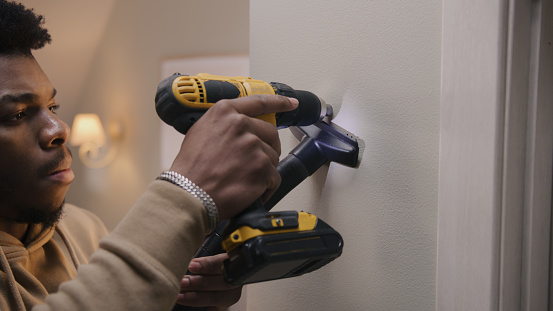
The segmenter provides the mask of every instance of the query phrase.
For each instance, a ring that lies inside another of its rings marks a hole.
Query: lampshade
[[[70,144],[76,146],[82,145],[84,143],[93,143],[99,145],[103,145],[106,141],[106,136],[99,117],[97,114],[91,113],[87,113],[83,114],[77,114],[74,119],[72,127],[72,132],[70,140]]]

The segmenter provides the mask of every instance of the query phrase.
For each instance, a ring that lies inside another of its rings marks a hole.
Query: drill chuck
[[[176,73],[161,82],[158,87],[155,100],[157,113],[162,120],[184,134],[206,111],[220,100],[237,98],[257,94],[281,95],[298,99],[299,105],[295,110],[273,114],[263,115],[257,117],[275,125],[279,128],[285,128],[291,126],[307,126],[322,120],[326,116],[331,116],[333,112],[331,107],[316,95],[308,91],[296,90],[286,84],[274,82],[269,83],[247,77],[234,77],[218,76],[202,73],[192,76],[187,76]]]
[[[278,128],[285,128],[291,126],[306,126],[321,121],[326,116],[332,115],[332,107],[328,105],[320,98],[316,95],[308,91],[299,90],[295,90],[289,86],[283,83],[271,82],[270,84],[273,88],[276,94],[284,96],[296,98],[299,102],[299,107],[292,111],[277,113],[275,117],[276,119],[276,124]]]

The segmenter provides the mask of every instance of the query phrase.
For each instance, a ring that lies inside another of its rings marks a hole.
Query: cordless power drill
[[[233,77],[219,76],[202,73],[193,76],[181,75],[176,73],[161,82],[158,87],[156,95],[156,110],[160,118],[183,134],[211,107],[221,99],[232,99],[257,94],[281,95],[298,99],[300,104],[295,110],[286,112],[264,115],[258,117],[280,128],[309,125],[322,120],[326,116],[331,116],[333,111],[331,106],[325,104],[323,100],[311,92],[299,90],[295,90],[286,84],[273,82],[269,83],[263,81],[241,76]]]
[[[196,254],[196,258],[212,255],[225,251],[230,255],[224,264],[224,274],[227,281],[233,284],[245,284],[297,276],[316,270],[341,255],[343,243],[341,235],[323,221],[312,214],[294,211],[267,212],[273,206],[264,206],[262,200],[258,200],[242,213],[229,221],[223,222],[206,240]],[[269,83],[247,77],[234,77],[218,76],[201,73],[194,76],[182,75],[177,73],[162,81],[158,87],[155,100],[156,110],[160,118],[183,134],[211,107],[223,99],[230,99],[257,94],[276,94],[298,99],[299,105],[295,110],[286,112],[265,115],[257,117],[282,128],[293,126],[307,126],[320,121],[326,116],[332,115],[332,108],[314,94],[307,91],[295,90],[286,84],[273,82]],[[281,168],[290,170],[294,167],[283,164]],[[305,150],[305,154],[311,154],[310,150]]]

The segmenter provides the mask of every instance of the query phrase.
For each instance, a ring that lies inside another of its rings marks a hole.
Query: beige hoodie
[[[0,310],[30,310],[33,305],[32,311],[94,310],[171,310],[180,288],[180,282],[195,251],[202,244],[208,224],[207,213],[200,201],[187,192],[169,182],[157,180],[152,183],[118,226],[98,243],[99,239],[106,234],[105,228],[97,218],[87,211],[68,205],[66,214],[55,229],[42,230],[39,226],[33,227],[32,234],[24,244],[4,233],[0,233],[1,252],[0,257]]]
[[[3,272],[0,276],[0,310],[23,310],[22,305],[29,310],[34,305],[44,302],[47,295],[56,291],[61,283],[73,279],[77,273],[77,267],[82,264],[86,264],[91,255],[98,247],[99,240],[108,233],[100,219],[91,213],[74,205],[66,204],[64,208],[65,212],[60,222],[54,227],[45,228],[41,225],[32,225],[29,230],[24,244],[16,238],[4,232],[0,232],[0,268]]]

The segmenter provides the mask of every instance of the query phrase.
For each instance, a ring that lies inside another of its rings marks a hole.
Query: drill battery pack
[[[312,214],[294,211],[284,212],[256,213],[241,220],[237,227],[223,242],[223,247],[230,257],[224,263],[224,276],[228,283],[239,285],[260,282],[297,276],[317,270],[341,255],[343,246],[343,241],[341,235],[326,223]]]

